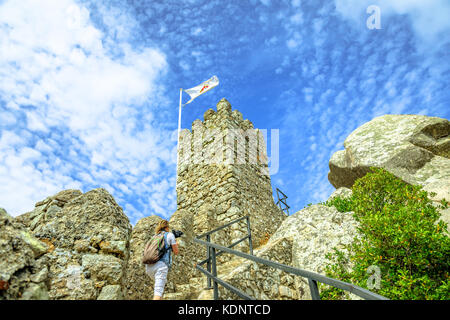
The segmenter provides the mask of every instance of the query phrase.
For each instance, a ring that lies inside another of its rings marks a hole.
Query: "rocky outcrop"
[[[0,300],[5,299],[49,299],[48,288],[48,274],[47,259],[43,256],[48,250],[47,245],[36,238],[21,224],[15,221],[4,209],[0,208]]]
[[[330,171],[327,178],[335,188],[344,187],[350,188],[357,179],[363,177],[368,171],[370,167],[384,168],[409,184],[422,185],[428,191],[437,192],[435,199],[437,201],[443,198],[450,199],[450,122],[446,119],[416,115],[384,115],[364,124],[351,133],[344,142],[345,150],[335,152],[329,162]]]
[[[352,195],[352,190],[348,188],[343,187],[339,187],[341,188],[336,189],[330,196],[327,201],[334,199],[334,198],[338,197],[342,199],[347,199],[351,197]]]
[[[335,152],[329,162],[330,171],[327,178],[335,188],[345,187],[350,188],[357,179],[362,177],[368,172],[370,167],[376,167],[385,169],[404,181],[412,185],[421,185],[425,191],[437,193],[429,197],[437,204],[443,199],[450,200],[450,121],[441,118],[416,115],[384,115],[364,124],[351,133],[344,142],[345,150]],[[441,219],[447,223],[450,229],[450,209],[441,211]]]
[[[42,256],[45,258],[48,270],[48,294],[50,299],[94,299],[107,297],[120,299],[122,295],[123,270],[128,258],[128,244],[131,231],[131,226],[128,219],[110,194],[103,188],[92,190],[83,194],[77,190],[66,190],[37,203],[34,210],[21,216],[17,217],[16,221],[27,227],[30,233],[41,242],[46,244],[46,253]]]
[[[284,238],[293,238],[292,258],[294,267],[319,273],[324,273],[324,267],[326,261],[325,255],[330,252],[335,247],[340,250],[344,249],[344,246],[352,242],[356,234],[356,223],[351,212],[341,213],[335,208],[318,204],[305,208],[290,216],[286,220],[276,233],[271,238],[269,243]]]

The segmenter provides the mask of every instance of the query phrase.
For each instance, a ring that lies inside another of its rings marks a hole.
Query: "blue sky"
[[[176,210],[175,177],[176,146],[179,88],[190,88],[217,74],[221,85],[187,105],[183,112],[182,127],[187,128],[224,97],[259,129],[279,129],[279,171],[272,175],[272,185],[287,194],[292,213],[309,204],[325,200],[334,189],[327,180],[328,162],[334,152],[343,148],[343,141],[354,129],[377,116],[385,114],[419,114],[450,118],[450,3],[445,0],[380,0],[291,0],[208,1],[198,0],[174,1],[152,1],[0,0],[0,205],[14,216],[32,210],[36,202],[63,189],[76,188],[85,192],[98,187],[105,187],[123,208],[133,224],[140,218],[154,214],[167,218]],[[365,11],[369,5],[378,5],[381,11],[381,29],[368,29],[366,23],[370,15]]]

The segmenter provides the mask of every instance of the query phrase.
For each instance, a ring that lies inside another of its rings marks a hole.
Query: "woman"
[[[155,281],[154,288],[154,295],[153,300],[162,300],[165,284],[167,279],[167,275],[172,263],[171,254],[171,250],[176,256],[179,252],[178,247],[174,234],[171,232],[169,232],[169,222],[165,220],[161,220],[155,229],[155,234],[159,234],[160,232],[164,232],[164,239],[166,251],[160,260],[154,264],[150,265],[146,264],[146,272],[149,276],[153,277]]]

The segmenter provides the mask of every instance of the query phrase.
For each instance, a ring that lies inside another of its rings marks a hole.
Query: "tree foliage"
[[[327,275],[365,288],[391,299],[450,299],[450,239],[446,233],[446,223],[439,220],[440,214],[429,198],[427,192],[422,190],[420,186],[409,185],[383,169],[372,168],[368,174],[356,181],[352,189],[353,193],[350,199],[334,198],[324,204],[334,206],[341,212],[352,212],[358,224],[358,235],[344,251],[335,250],[327,256],[330,262],[326,269]],[[341,299],[345,293],[338,289],[322,286],[323,290],[321,295],[323,299]],[[369,270],[376,266],[380,272],[380,284],[374,287]],[[448,203],[443,199],[440,208],[448,208]]]

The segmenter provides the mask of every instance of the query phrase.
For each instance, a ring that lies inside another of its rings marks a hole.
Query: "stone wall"
[[[249,215],[254,246],[258,246],[277,229],[285,217],[284,213],[274,204],[263,131],[253,128],[253,124],[248,120],[243,120],[242,114],[236,110],[232,111],[230,103],[223,98],[217,105],[217,111],[210,109],[205,112],[203,121],[195,120],[192,126],[192,132],[186,129],[181,132],[178,165],[177,194],[177,204],[178,210],[188,210],[194,215],[194,232],[198,234],[207,230],[204,226],[221,225],[243,216]],[[219,233],[217,241],[221,244],[229,244],[243,237],[247,231],[245,221],[238,225],[234,226],[231,231]],[[242,243],[239,248],[245,251],[248,247],[247,243]],[[212,209],[204,210],[206,204]]]
[[[162,219],[158,216],[151,216],[140,219],[134,227],[131,234],[129,245],[129,258],[125,267],[124,286],[124,298],[130,300],[151,300],[153,297],[153,292],[154,282],[145,272],[145,266],[142,262],[142,258],[144,247],[147,242],[154,234],[154,229]]]

